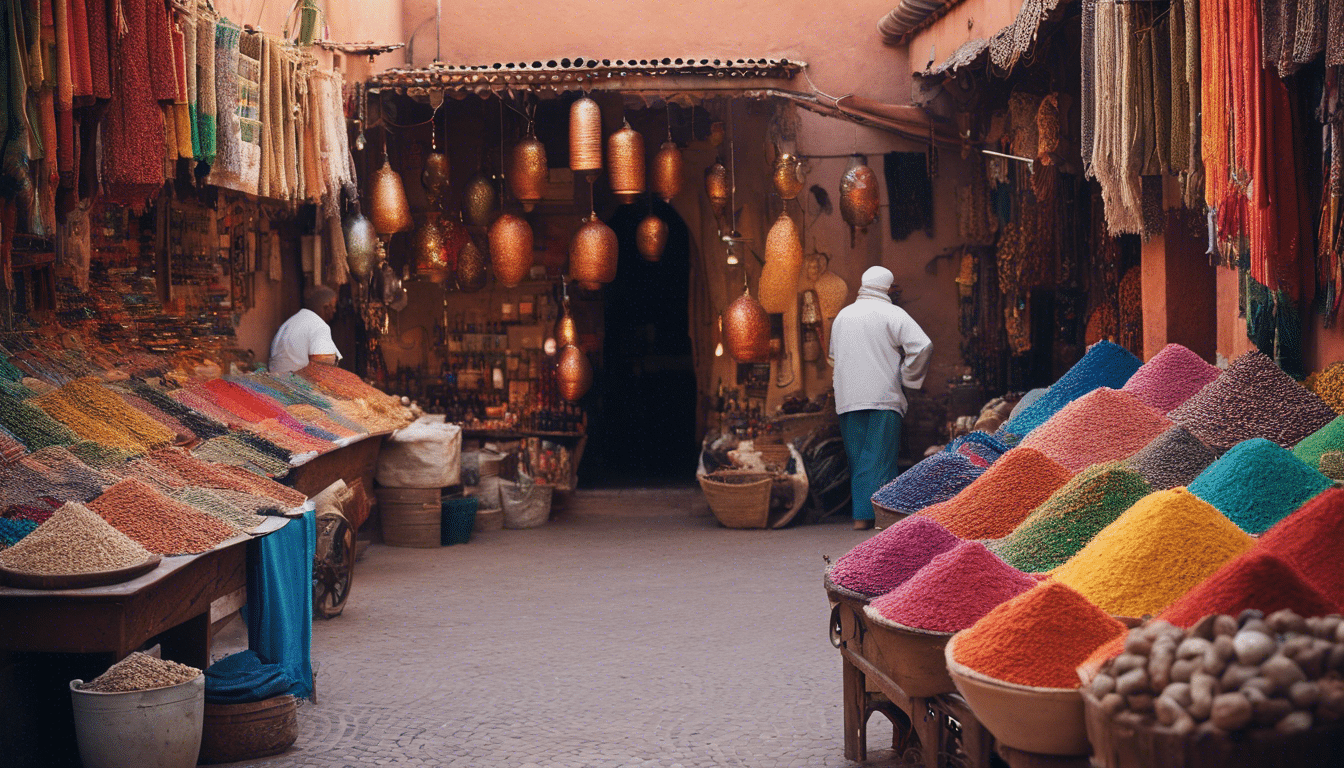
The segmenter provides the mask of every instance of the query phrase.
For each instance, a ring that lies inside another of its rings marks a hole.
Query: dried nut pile
[[[152,556],[149,551],[113,527],[83,505],[71,502],[64,505],[45,522],[0,555],[0,566],[19,571],[42,574],[78,574],[120,569],[143,563]]]
[[[98,677],[81,685],[80,690],[104,693],[114,693],[150,690],[178,685],[192,681],[201,674],[201,670],[184,664],[157,658],[141,652],[134,652]]]
[[[1344,620],[1339,616],[1304,618],[1286,609],[1265,617],[1259,610],[1246,610],[1237,619],[1227,615],[1207,616],[1186,632],[1164,621],[1153,621],[1128,633],[1124,653],[1104,665],[1089,687],[1105,714],[1132,727],[1158,723],[1177,732],[1229,733],[1254,728],[1272,728],[1287,735],[1308,730],[1318,723],[1337,723],[1344,719]]]

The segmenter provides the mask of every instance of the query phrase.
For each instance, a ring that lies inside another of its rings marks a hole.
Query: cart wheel
[[[314,616],[329,619],[340,615],[348,598],[352,582],[355,556],[355,533],[343,515],[327,513],[317,518],[317,544],[313,575],[314,605]]]

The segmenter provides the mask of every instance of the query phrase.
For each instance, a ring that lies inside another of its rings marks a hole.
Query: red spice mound
[[[936,556],[958,545],[961,541],[934,521],[911,515],[856,546],[834,564],[827,574],[831,581],[844,588],[870,596],[885,594],[907,580]]]
[[[933,631],[952,632],[969,627],[996,606],[1036,585],[1036,579],[1009,566],[980,543],[967,541],[936,557],[903,584],[871,603],[870,609],[888,620],[910,627]]]
[[[216,464],[201,460],[182,450],[166,449],[152,453],[147,457],[150,462],[186,480],[190,485],[262,495],[280,502],[287,510],[301,505],[308,499],[303,493],[261,476],[236,467]]]
[[[1337,605],[1344,606],[1344,489],[1332,488],[1322,493],[1276,524],[1261,537],[1256,549],[1276,556],[1295,567],[1297,571],[1323,595]]]
[[[165,555],[202,553],[238,533],[226,524],[187,505],[167,497],[145,482],[133,478],[117,483],[87,505],[110,524],[152,552]]]
[[[1293,567],[1276,556],[1257,547],[1231,561],[1157,616],[1181,628],[1190,627],[1206,615],[1223,614],[1236,616],[1245,609],[1258,609],[1268,614],[1286,607],[1305,617],[1327,615],[1338,610],[1338,606],[1312,586]]]
[[[1122,390],[1132,393],[1142,402],[1160,413],[1164,414],[1179,406],[1220,375],[1221,371],[1201,358],[1194,352],[1179,344],[1172,343],[1167,345],[1134,373]]]
[[[1096,648],[1123,634],[1127,629],[1073,589],[1054,581],[1047,581],[996,607],[969,629],[955,638],[954,659],[967,667],[992,678],[1022,685],[1052,688],[1078,688],[1081,684],[1076,669]]]
[[[1073,476],[1069,471],[1037,450],[1019,446],[1009,451],[959,494],[951,499],[925,508],[918,513],[939,523],[951,533],[963,539],[994,539],[1007,536],[1034,510]]]
[[[1036,449],[1071,471],[1076,472],[1094,465],[1128,457],[1141,449],[1172,426],[1171,422],[1157,411],[1144,404],[1133,393],[1107,388],[1099,388],[1072,402],[1031,433],[1020,443],[1020,447]]]

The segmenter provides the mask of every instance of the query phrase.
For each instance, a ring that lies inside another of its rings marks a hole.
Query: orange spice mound
[[[152,552],[165,555],[196,554],[207,551],[238,533],[234,528],[190,506],[169,498],[144,481],[133,478],[118,483],[86,505],[114,527]]]
[[[978,478],[953,498],[925,508],[917,514],[930,517],[956,536],[965,539],[997,539],[1008,535],[1034,510],[1073,476],[1068,470],[1035,449],[1019,447],[1007,452]]]

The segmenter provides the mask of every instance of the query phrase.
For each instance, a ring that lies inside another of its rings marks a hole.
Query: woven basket
[[[698,478],[712,512],[721,524],[729,528],[767,528],[771,492],[773,484],[773,475],[766,473],[734,471],[721,471],[702,476]]]
[[[790,452],[787,444],[760,443],[756,443],[756,449],[761,455],[767,467],[782,469],[787,466],[790,456]]]

